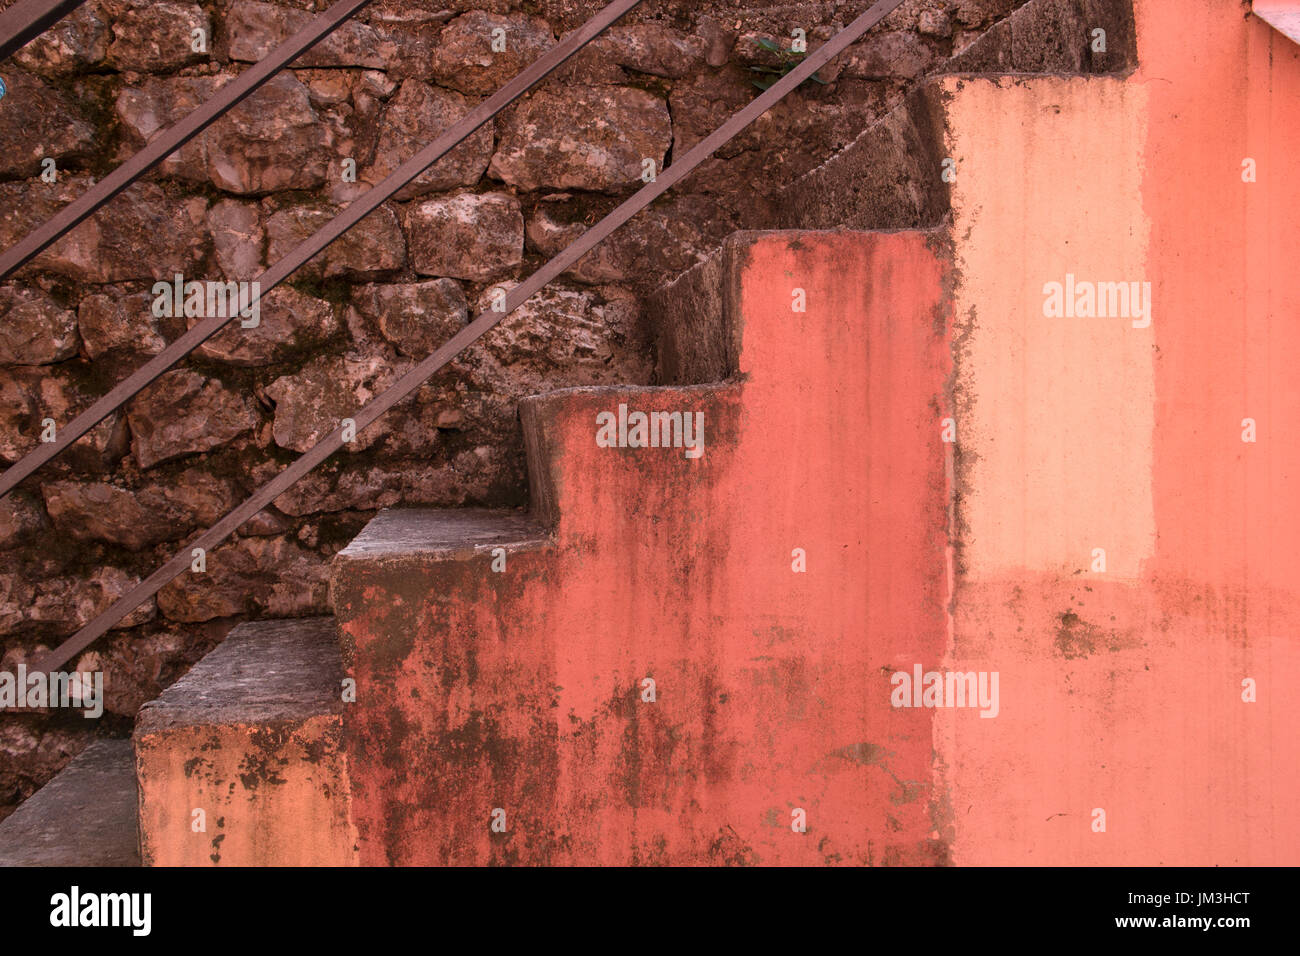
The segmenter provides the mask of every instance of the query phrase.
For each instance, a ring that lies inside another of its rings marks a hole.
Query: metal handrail
[[[802,60],[800,64],[615,209],[529,277],[506,293],[503,311],[486,311],[354,414],[353,420],[357,434],[410,394],[505,317],[691,171],[899,5],[903,0],[880,0],[836,36]],[[343,445],[344,424],[340,425],[197,539],[35,665],[37,669],[46,673],[63,665],[191,565],[193,548],[212,549]]]
[[[300,55],[330,34],[372,0],[340,0],[331,7],[298,30],[263,59],[223,86],[203,105],[159,134],[133,156],[0,256],[0,280],[7,277],[97,210],[275,76]]]
[[[0,15],[0,60],[6,59],[57,21],[80,6],[86,0],[21,0]]]
[[[439,137],[350,204],[342,212],[256,279],[259,296],[266,294],[412,180],[597,37],[642,0],[615,0],[458,121]],[[29,475],[65,449],[234,319],[235,315],[206,317],[65,425],[56,429],[54,441],[39,445],[0,475],[0,498],[7,494]]]

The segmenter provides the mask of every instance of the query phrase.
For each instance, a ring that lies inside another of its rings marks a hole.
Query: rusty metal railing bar
[[[204,104],[159,134],[129,159],[9,249],[0,254],[0,279],[6,278],[145,174],[280,72],[292,61],[331,33],[372,0],[341,0],[305,25],[260,61],[223,86]]]
[[[86,0],[21,0],[0,15],[0,61],[6,59],[56,22],[80,6]]]
[[[431,143],[350,204],[342,212],[255,280],[262,297],[449,151],[570,58],[642,0],[616,0],[516,76]],[[209,316],[198,323],[69,422],[56,429],[54,442],[41,443],[0,475],[0,498],[65,449],[236,317]]]
[[[802,60],[800,64],[615,209],[529,277],[506,293],[503,312],[487,310],[356,413],[353,419],[358,434],[502,320],[508,314],[559,275],[687,174],[899,5],[903,0],[880,0],[836,36]],[[36,669],[45,672],[58,669],[191,565],[193,548],[212,549],[343,445],[343,423],[197,539],[39,662]]]

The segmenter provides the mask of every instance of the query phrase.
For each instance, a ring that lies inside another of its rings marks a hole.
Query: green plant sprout
[[[805,51],[797,53],[783,48],[775,42],[767,38],[759,38],[757,42],[763,49],[775,53],[781,61],[780,66],[765,66],[755,65],[749,67],[750,71],[765,74],[765,78],[752,80],[753,85],[764,92],[779,79],[789,73],[808,55]],[[827,82],[817,77],[815,73],[807,79],[826,86]]]

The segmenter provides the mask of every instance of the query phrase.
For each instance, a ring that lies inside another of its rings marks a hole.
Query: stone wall
[[[869,1],[788,4],[648,0],[560,72],[438,164],[264,300],[258,329],[227,328],[0,504],[0,670],[11,670],[72,633],[487,306],[490,290],[522,279],[640,186],[644,160],[665,166],[757,95],[752,67],[774,62],[759,38],[783,41],[801,27],[813,49],[869,6]],[[0,816],[45,781],[96,734],[121,733],[137,710],[244,619],[327,612],[326,563],[380,506],[524,505],[527,494],[516,404],[521,396],[566,386],[651,382],[653,362],[640,296],[694,264],[734,229],[770,226],[776,189],[823,161],[898,101],[913,80],[972,40],[1023,0],[908,0],[877,28],[656,203],[310,477],[208,557],[208,573],[178,578],[81,657],[78,668],[105,671],[106,718],[33,713],[0,717]],[[8,465],[37,444],[43,418],[62,423],[184,331],[187,319],[153,316],[151,286],[161,278],[250,280],[603,5],[591,0],[377,0],[357,17],[0,288],[0,462]],[[272,48],[324,2],[92,0],[0,67],[0,246],[9,246]],[[490,48],[496,29],[504,30],[505,50]]]

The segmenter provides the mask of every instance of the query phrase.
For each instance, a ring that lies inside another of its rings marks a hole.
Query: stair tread
[[[550,536],[544,527],[533,517],[514,511],[474,508],[458,509],[410,508],[381,511],[346,548],[337,554],[337,560],[370,560],[393,556],[425,555],[446,559],[466,559],[502,546],[514,550],[531,550],[550,546]]]
[[[186,675],[139,711],[136,723],[136,737],[186,727],[226,724],[258,724],[299,721],[315,716],[342,712],[341,683],[343,672],[334,618],[328,617],[247,622],[233,629],[222,644],[205,656]]]
[[[130,740],[96,740],[0,824],[0,866],[140,866],[137,820],[138,806],[134,755]]]

